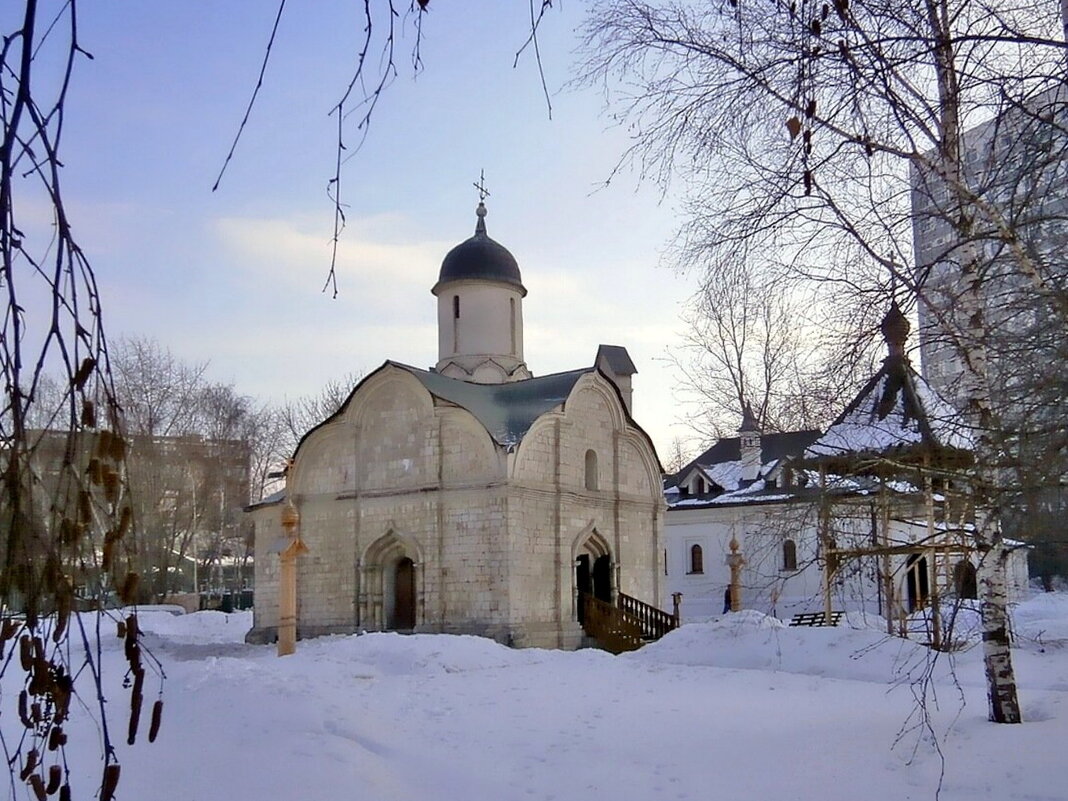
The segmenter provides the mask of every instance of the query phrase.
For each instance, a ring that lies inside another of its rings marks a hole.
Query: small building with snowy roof
[[[256,607],[251,641],[272,640],[279,625],[281,506],[292,503],[299,518],[299,537],[307,551],[297,561],[297,627],[299,635],[386,630],[478,634],[520,646],[576,647],[582,640],[582,594],[613,603],[620,592],[654,604],[660,595],[663,507],[660,465],[651,440],[631,417],[631,376],[637,371],[624,347],[602,345],[591,365],[566,372],[534,377],[524,359],[522,301],[526,294],[516,258],[486,234],[485,204],[479,203],[475,235],[447,253],[432,291],[438,305],[439,361],[429,370],[388,361],[358,384],[339,411],[303,436],[288,471],[286,495],[251,507],[256,539]]]
[[[747,407],[737,437],[721,439],[667,482],[665,599],[675,592],[683,593],[684,619],[720,613],[730,576],[726,561],[731,540],[736,539],[746,562],[742,575],[744,606],[781,616],[824,609],[828,563],[835,609],[869,611],[897,621],[940,597],[974,598],[979,557],[969,546],[968,507],[945,480],[936,487],[926,478],[937,474],[962,476],[972,460],[973,438],[961,416],[937,396],[910,364],[904,350],[909,324],[895,302],[882,323],[888,354],[882,365],[823,434],[815,430],[763,434]],[[1012,592],[1018,598],[1027,583],[1026,550],[1020,549],[1011,556]]]
[[[817,430],[763,433],[749,408],[745,407],[737,436],[722,438],[666,481],[665,555],[664,604],[675,593],[682,593],[683,620],[705,618],[722,612],[725,592],[731,578],[727,560],[732,539],[737,541],[746,560],[742,575],[743,606],[771,614],[786,614],[807,609],[820,586],[818,570],[814,568],[813,519],[810,508],[813,493],[804,474],[796,475],[788,468],[821,433]]]

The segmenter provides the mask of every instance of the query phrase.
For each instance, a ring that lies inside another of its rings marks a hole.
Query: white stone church
[[[477,634],[519,646],[575,648],[581,641],[579,592],[612,602],[620,592],[654,604],[660,596],[663,568],[661,467],[650,438],[631,418],[631,377],[635,369],[624,347],[601,345],[592,366],[534,378],[524,359],[522,302],[526,294],[517,262],[507,249],[487,236],[484,204],[479,203],[475,234],[446,254],[433,290],[438,306],[439,360],[430,371],[389,361],[359,383],[339,411],[303,436],[288,472],[287,494],[299,513],[299,537],[308,550],[297,563],[297,635],[386,630]],[[278,627],[280,512],[287,498],[279,494],[253,507],[256,559],[256,607],[250,642],[273,640]]]

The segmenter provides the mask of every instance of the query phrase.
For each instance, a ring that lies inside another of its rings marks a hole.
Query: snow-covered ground
[[[929,730],[916,715],[917,684],[932,653],[913,642],[887,638],[874,628],[794,629],[752,611],[689,625],[636,653],[617,657],[598,651],[512,650],[478,637],[378,634],[300,641],[297,654],[279,659],[272,647],[246,646],[241,639],[252,622],[249,614],[141,612],[141,627],[167,675],[163,724],[157,743],[118,746],[123,775],[116,798],[170,801],[337,799],[439,801],[729,799],[733,801],[893,801],[933,799],[941,781],[942,801],[1068,799],[1068,594],[1040,595],[1017,608],[1015,662],[1026,725],[999,726],[988,722],[979,647],[939,656],[933,670]],[[107,637],[104,661],[115,688],[124,670],[120,640]],[[99,764],[80,754],[83,789],[99,775]],[[112,704],[113,726],[125,733],[125,702]],[[146,709],[150,707],[158,681],[146,681]]]

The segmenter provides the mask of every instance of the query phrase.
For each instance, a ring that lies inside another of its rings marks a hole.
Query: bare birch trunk
[[[990,721],[1001,723],[1020,723],[1021,718],[1011,657],[1007,608],[1008,598],[1007,561],[1009,552],[999,540],[996,546],[992,546],[982,560],[983,571],[980,582],[984,663],[987,678]]]
[[[975,522],[974,536],[986,568],[980,587],[983,651],[990,720],[999,723],[1020,723],[1021,719],[1008,634],[1006,555],[1002,540],[996,488],[999,484],[996,444],[993,433],[994,415],[990,399],[987,350],[988,330],[981,294],[980,249],[973,237],[976,217],[967,192],[963,163],[959,88],[957,77],[949,11],[946,0],[928,0],[929,21],[934,38],[941,127],[939,167],[954,208],[950,208],[960,245],[952,256],[959,266],[961,291],[953,319],[960,334],[955,337],[964,369],[962,378],[968,418],[976,433],[975,462],[972,484]]]

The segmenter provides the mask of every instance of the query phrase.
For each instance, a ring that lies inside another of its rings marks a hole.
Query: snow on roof
[[[806,449],[804,458],[811,459],[852,454],[881,454],[920,447],[969,451],[974,447],[974,441],[960,416],[932,390],[925,380],[912,369],[907,360],[890,357],[824,435]]]
[[[742,479],[742,461],[731,461],[699,467],[711,481],[724,490],[732,490],[738,488]]]
[[[796,492],[779,490],[775,491],[774,487],[769,488],[765,480],[759,479],[746,486],[730,490],[714,496],[709,495],[680,497],[678,493],[669,495],[665,493],[665,500],[670,508],[726,505],[750,503],[762,503],[795,500],[798,496]],[[733,486],[738,487],[736,482]]]
[[[803,430],[801,431],[762,433],[760,438],[761,442],[761,464],[769,464],[786,457],[800,456],[806,447],[820,436],[820,430]],[[713,465],[740,461],[741,457],[740,437],[725,437],[719,439],[708,449],[679,471],[678,475],[682,476],[692,467],[698,466],[706,470]]]

